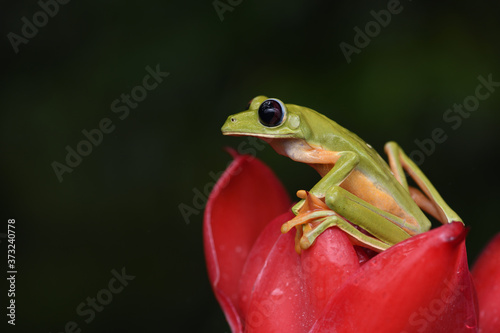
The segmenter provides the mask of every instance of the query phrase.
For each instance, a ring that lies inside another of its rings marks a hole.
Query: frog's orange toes
[[[299,190],[296,192],[296,196],[301,199],[306,199],[309,193],[308,191],[303,190]]]
[[[302,251],[301,244],[300,246],[301,239],[303,235],[303,227],[301,226],[296,226],[295,243],[295,251],[300,255]]]
[[[306,223],[310,220],[309,215],[310,214],[301,214],[299,215],[298,215],[294,218],[283,224],[281,228],[281,231],[283,234],[288,232],[289,231],[294,227],[298,227]]]
[[[286,233],[294,227],[308,223],[312,223],[316,220],[328,216],[335,214],[323,201],[310,192],[302,190],[297,191],[297,196],[300,198],[305,199],[304,205],[300,208],[297,215],[291,220],[282,225],[281,230],[282,233]]]
[[[318,223],[315,224],[316,220],[324,218],[328,216],[335,215],[335,212],[331,210],[318,210],[314,211],[310,211],[305,213],[301,213],[291,220],[290,220],[282,225],[281,230],[282,233],[286,233],[294,227],[302,225],[306,225],[304,227],[305,229],[307,225],[312,224],[307,228],[311,228]]]

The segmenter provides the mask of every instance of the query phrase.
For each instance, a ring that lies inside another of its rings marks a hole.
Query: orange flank
[[[370,204],[384,211],[394,215],[404,220],[407,225],[415,226],[419,225],[415,218],[406,212],[396,201],[393,196],[390,195],[371,181],[361,172],[357,170],[353,170],[349,176],[339,185],[341,187]],[[415,232],[404,226],[400,226],[411,235],[415,234]]]

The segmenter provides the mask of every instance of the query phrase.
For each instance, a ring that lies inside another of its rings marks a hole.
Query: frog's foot
[[[297,196],[305,200],[303,204],[297,212],[297,216],[282,225],[281,230],[282,233],[286,233],[296,226],[295,248],[296,252],[300,254],[302,249],[304,249],[310,246],[304,247],[307,242],[308,238],[304,236],[308,235],[322,223],[325,218],[335,215],[337,214],[329,208],[323,201],[310,192],[302,191],[298,191]]]
[[[298,208],[297,214],[293,219],[283,224],[281,228],[281,233],[286,233],[294,227],[307,224],[313,222],[318,219],[334,214],[334,212],[320,199],[313,194],[309,192],[301,190],[297,192],[297,196],[302,199],[303,199],[303,203],[299,209]]]
[[[320,220],[326,217],[331,216],[337,214],[329,209],[327,210],[321,210],[309,211],[305,213],[301,213],[291,220],[290,220],[282,225],[281,230],[282,233],[286,233],[294,227],[304,226],[304,228],[309,225],[309,228],[313,228],[315,226],[319,224]]]
[[[350,223],[344,218],[328,207],[325,202],[309,192],[303,191],[298,191],[298,197],[304,199],[304,203],[299,210],[297,215],[291,220],[283,224],[281,228],[281,232],[286,233],[296,226],[295,247],[296,252],[300,254],[302,250],[308,249],[314,242],[319,235],[329,228],[335,226],[346,232],[352,244],[361,246],[380,252],[388,248],[390,245],[379,240],[364,233]]]

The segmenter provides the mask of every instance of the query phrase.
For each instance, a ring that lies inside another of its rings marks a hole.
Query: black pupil
[[[266,126],[271,127],[278,126],[281,122],[283,118],[283,111],[280,103],[274,100],[266,100],[260,105],[259,110],[259,117],[262,124]]]

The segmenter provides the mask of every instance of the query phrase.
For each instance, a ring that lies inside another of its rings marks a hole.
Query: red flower
[[[235,159],[215,186],[207,204],[204,220],[204,244],[209,276],[215,294],[224,312],[233,332],[477,332],[478,321],[474,290],[469,272],[464,242],[466,231],[461,223],[452,223],[410,238],[373,257],[361,248],[353,246],[344,232],[337,228],[330,228],[320,236],[312,247],[298,255],[294,249],[294,232],[281,234],[280,229],[282,224],[295,216],[290,212],[291,203],[279,181],[265,165],[253,157],[235,154]]]
[[[473,267],[472,274],[476,288],[480,312],[480,332],[485,333],[496,333],[500,332],[500,234],[493,239],[483,252]]]

